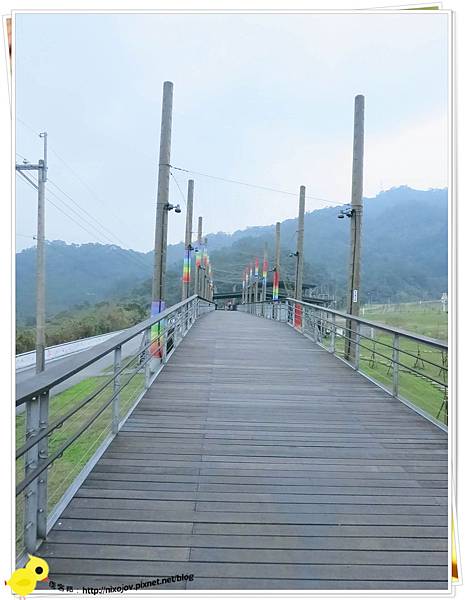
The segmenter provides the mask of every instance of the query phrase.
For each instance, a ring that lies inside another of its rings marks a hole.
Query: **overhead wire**
[[[53,186],[67,198],[80,210],[96,223],[97,225],[85,218],[75,210],[66,202],[50,189],[47,191],[60,201],[79,218],[96,232],[102,238],[116,247],[115,240],[124,247],[130,248],[113,232],[104,225],[95,217],[85,209],[54,181],[48,178],[49,183]],[[49,149],[74,175],[93,195],[97,200],[101,201],[95,193],[60,155],[49,144]],[[135,255],[129,254],[123,254],[127,257],[136,262],[145,269],[147,267],[141,259]],[[39,133],[31,126],[19,117],[15,118],[34,134],[39,135]],[[33,182],[21,171],[16,171],[33,185],[37,190],[37,184]],[[90,232],[87,228],[80,225],[85,231],[95,237],[95,233]],[[16,154],[25,160],[29,160],[18,153]],[[62,214],[67,214],[62,209]],[[56,207],[56,203],[50,202]],[[72,216],[67,215],[69,219]],[[77,220],[71,219],[75,222]]]
[[[172,177],[178,189],[181,196],[183,202],[186,208],[187,208],[187,203],[185,197],[177,180],[170,168],[170,174]]]
[[[110,241],[111,245],[116,248],[120,255],[126,257],[127,260],[131,261],[133,265],[136,265],[140,268],[147,269],[147,266],[137,255],[129,254],[119,247],[107,236],[103,233],[98,231],[98,229],[70,206],[52,190],[48,189],[48,193],[50,194],[56,199],[63,204],[83,221],[86,225],[84,225],[71,215],[68,213],[60,206],[54,202],[49,197],[45,198],[48,202],[82,229],[94,238],[98,236],[102,242],[102,236],[106,242]],[[34,189],[37,189],[37,185],[20,171],[18,173],[22,175]],[[87,224],[95,230],[94,232],[88,229]]]
[[[121,238],[120,238],[113,232],[104,225],[95,217],[91,214],[85,209],[66,192],[52,180],[48,177],[48,182],[57,189],[65,196],[76,206],[83,212],[96,222],[100,227],[111,235],[115,239],[124,246],[127,246]]]
[[[238,180],[226,178],[178,167],[171,165],[168,166],[172,169],[213,179],[224,182],[231,183],[272,192],[296,197],[300,197],[298,193],[288,191],[266,186],[245,182]],[[305,198],[308,199],[318,200],[322,202],[335,206],[339,206],[345,203],[330,200],[323,198],[310,195],[306,195]]]
[[[108,209],[107,205],[89,185],[82,178],[69,164],[54,148],[53,144],[50,144],[50,139],[48,143],[48,148],[49,152],[53,153],[73,175],[87,190],[104,208]],[[40,135],[33,127],[17,116],[16,119],[18,121],[33,133],[36,135]],[[121,225],[126,226],[126,224],[119,219],[115,213],[110,212],[115,220],[117,220]]]

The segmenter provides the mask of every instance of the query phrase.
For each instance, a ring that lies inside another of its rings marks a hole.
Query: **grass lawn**
[[[111,403],[86,431],[81,434],[48,469],[48,513],[51,512],[64,493],[100,445],[111,431],[112,413]],[[107,402],[113,394],[113,383],[104,389],[90,402],[69,419],[49,436],[49,456],[53,455],[57,450],[79,430],[81,426]],[[49,411],[49,423],[51,424],[100,387],[108,379],[109,373],[103,375],[90,377],[54,396],[50,396]],[[120,393],[120,417],[124,418],[136,399],[144,389],[144,373],[136,374]],[[24,493],[17,497],[16,508],[16,527],[17,551],[21,551],[23,543]],[[16,416],[16,448],[22,446],[25,441],[25,412]],[[24,456],[16,461],[16,478],[19,483],[24,477]],[[125,384],[134,373],[129,369],[121,374],[121,385]]]
[[[403,329],[411,332],[441,340],[447,341],[448,333],[448,313],[442,311],[442,307],[440,302],[436,303],[406,304],[391,305],[387,310],[374,306],[366,306],[362,317],[368,320],[375,321]]]

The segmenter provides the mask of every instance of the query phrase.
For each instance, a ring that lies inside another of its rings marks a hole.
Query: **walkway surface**
[[[65,510],[38,553],[50,563],[50,579],[77,587],[131,585],[161,577],[188,575],[195,576],[163,588],[204,589],[447,589],[447,435],[285,324],[268,321],[241,313],[216,311],[199,319]]]

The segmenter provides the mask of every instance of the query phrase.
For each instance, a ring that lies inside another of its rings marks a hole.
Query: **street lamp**
[[[349,205],[345,205],[339,212],[337,216],[339,219],[343,219],[345,217],[352,218],[350,217],[354,216],[355,210]]]

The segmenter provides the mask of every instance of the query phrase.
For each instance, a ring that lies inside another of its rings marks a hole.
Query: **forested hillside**
[[[448,216],[447,190],[418,191],[404,186],[381,193],[375,198],[365,198],[362,247],[362,302],[370,298],[374,301],[404,301],[439,297],[447,288]],[[46,244],[47,316],[79,307],[84,310],[101,301],[119,302],[134,301],[147,309],[150,298],[150,280],[154,254],[124,250],[116,246],[96,244],[78,245],[55,241]],[[342,298],[345,290],[348,259],[349,223],[347,219],[337,219],[339,209],[331,207],[307,213],[305,217],[305,281],[319,285]],[[216,286],[219,291],[229,290],[234,283],[241,283],[243,266],[255,256],[262,257],[264,244],[268,244],[270,262],[272,266],[274,250],[274,223],[267,227],[252,227],[231,235],[220,233],[207,235]],[[34,322],[35,288],[35,249],[31,248],[16,254],[16,300],[18,324],[33,326]],[[167,301],[169,305],[180,298],[182,243],[168,247]],[[282,222],[282,275],[292,282],[295,262],[287,255],[296,245],[296,218]]]

